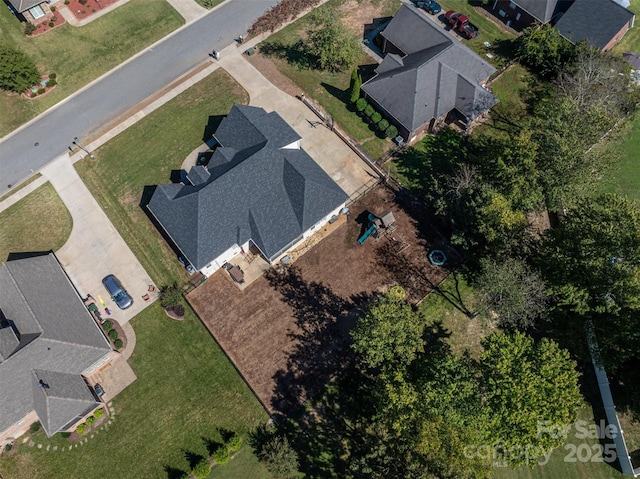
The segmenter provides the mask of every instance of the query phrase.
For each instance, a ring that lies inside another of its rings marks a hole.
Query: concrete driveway
[[[156,299],[157,294],[150,294],[150,301],[144,301],[143,296],[148,293],[149,286],[152,282],[149,276],[116,230],[82,181],[72,165],[72,159],[65,153],[41,170],[43,177],[50,181],[72,216],[73,226],[69,239],[56,254],[82,297],[90,294],[99,302],[101,297],[112,314],[109,318],[123,325]],[[107,274],[115,274],[133,298],[133,305],[126,310],[120,310],[108,294],[101,281]]]
[[[262,107],[267,111],[276,111],[291,125],[302,138],[302,147],[348,195],[352,196],[366,185],[377,181],[378,177],[374,171],[332,132],[323,125],[312,125],[319,120],[300,100],[285,93],[271,83],[250,63],[244,58],[241,52],[247,49],[247,45],[242,48],[228,47],[222,51],[220,65],[238,82],[247,90],[250,96],[250,105]]]

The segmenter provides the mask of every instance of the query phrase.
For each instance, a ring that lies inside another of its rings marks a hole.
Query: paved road
[[[220,7],[194,22],[189,24],[119,67],[26,126],[0,140],[0,195],[5,193],[10,186],[18,183],[66,151],[75,137],[85,139],[96,133],[105,125],[119,117],[135,105],[163,88],[204,61],[212,49],[221,50],[249,28],[255,19],[278,2],[278,0],[230,0]]]

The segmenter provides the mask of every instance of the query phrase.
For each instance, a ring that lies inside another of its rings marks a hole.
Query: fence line
[[[640,466],[634,469],[628,449],[624,438],[624,434],[617,415],[616,409],[611,392],[607,374],[604,368],[598,365],[599,349],[592,324],[589,320],[585,326],[587,333],[587,339],[598,384],[608,424],[616,428],[615,434],[613,440],[616,450],[617,458],[619,462],[622,473],[633,477],[640,477]]]

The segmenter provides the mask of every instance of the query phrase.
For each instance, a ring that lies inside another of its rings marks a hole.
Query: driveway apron
[[[150,299],[146,302],[143,298],[152,282],[149,276],[110,221],[81,179],[72,165],[71,159],[66,154],[61,156],[42,169],[43,176],[50,181],[72,216],[73,226],[69,239],[56,254],[81,296],[92,295],[99,304],[101,298],[111,313],[109,319],[125,324],[155,299],[157,295],[149,294]],[[125,310],[119,310],[102,284],[102,278],[109,274],[115,274],[133,299],[133,305]],[[101,314],[105,316],[104,306],[101,306]]]

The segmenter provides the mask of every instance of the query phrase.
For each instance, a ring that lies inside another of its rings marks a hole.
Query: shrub
[[[37,96],[37,93],[32,91],[31,91],[30,95],[32,99],[33,98]]]
[[[389,123],[388,120],[384,119],[382,119],[377,125],[379,131],[383,132],[389,127]]]
[[[92,426],[94,424],[95,420],[94,416],[91,416],[86,419],[86,425],[88,426]]]
[[[356,102],[356,107],[357,111],[362,112],[364,111],[367,106],[367,102],[365,98],[359,98]]]
[[[24,30],[25,35],[29,36],[30,35],[36,30],[36,26],[29,22],[28,21],[25,25]]]
[[[32,435],[33,434],[39,431],[41,427],[41,423],[37,421],[33,423],[32,423],[29,429],[29,431]]]
[[[54,80],[57,79],[57,74],[55,73],[50,73],[49,78]]]
[[[367,117],[371,117],[375,112],[374,108],[370,105],[368,103],[365,109],[364,108],[364,113]]]
[[[176,283],[165,286],[161,288],[160,295],[160,300],[162,307],[166,309],[170,309],[180,304],[182,299],[182,294]]]
[[[390,125],[385,131],[385,135],[390,138],[394,138],[398,135],[398,131],[396,127],[394,125]]]
[[[212,459],[214,460],[216,464],[224,464],[228,462],[230,458],[229,450],[226,445],[222,445],[217,448],[212,455]]]
[[[70,1],[71,0],[64,0],[64,3],[65,5],[69,5]]]
[[[227,447],[230,453],[234,453],[238,451],[241,447],[243,442],[242,437],[235,433],[229,439],[226,444]]]
[[[113,323],[110,321],[106,321],[102,324],[102,328],[105,330],[103,331],[109,331],[113,329]]]
[[[85,5],[87,2],[87,0],[79,0],[79,2],[81,5]]]
[[[350,103],[356,103],[360,97],[360,93],[362,82],[362,77],[358,74],[357,69],[354,69],[352,73],[351,80],[351,90]]]
[[[69,432],[60,432],[60,436],[64,438],[69,438],[71,435],[71,433]]]
[[[76,431],[79,435],[83,435],[85,433],[86,429],[87,426],[84,424],[79,424],[81,425],[77,426]]]
[[[113,329],[108,332],[108,337],[113,340],[119,339],[118,338],[118,334],[116,330],[114,329]]]
[[[50,9],[51,12],[55,12],[56,11],[56,7],[55,6],[51,6]]]
[[[11,443],[7,443],[4,448],[5,452],[9,452],[13,448],[13,444]]]
[[[104,409],[102,408],[98,409],[94,412],[94,417],[97,419],[101,418],[104,414]]]
[[[40,79],[40,74],[37,67],[31,58],[21,51],[13,48],[5,42],[0,42],[0,88],[20,93],[37,84]]]
[[[119,338],[118,338],[114,340],[114,347],[118,350],[122,349],[123,345],[123,341]]]
[[[55,25],[53,21],[52,21],[48,23],[49,28],[50,27],[54,27]]]
[[[47,82],[47,86],[50,87],[52,87],[56,85],[57,84],[55,79],[51,79],[51,77]]]
[[[204,479],[210,474],[211,470],[211,466],[209,462],[206,458],[203,458],[197,462],[192,471],[193,476],[197,479]]]
[[[375,112],[371,117],[371,121],[375,124],[379,123],[382,119],[382,115],[378,112]]]
[[[286,437],[276,436],[271,436],[262,446],[259,453],[259,458],[275,478],[288,478],[297,474],[299,466],[297,454],[290,445]]]
[[[40,94],[44,94],[45,93],[45,89],[43,88],[38,88],[37,92],[40,96]]]

